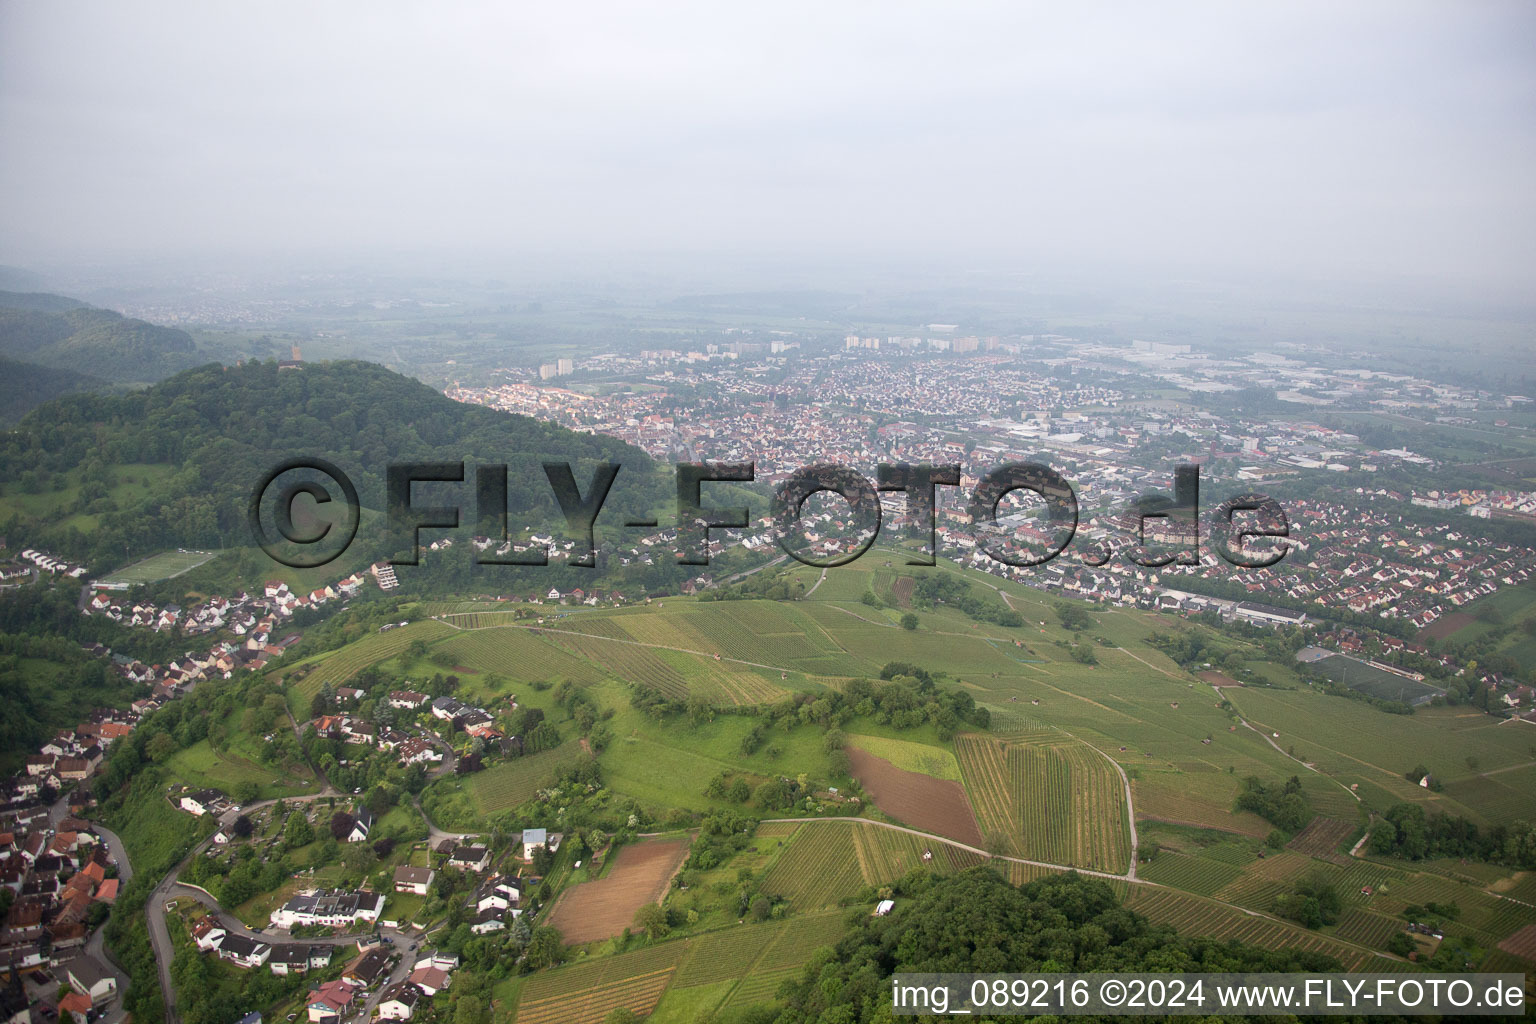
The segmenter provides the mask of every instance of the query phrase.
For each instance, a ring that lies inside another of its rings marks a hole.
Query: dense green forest
[[[1108,883],[1071,874],[1055,875],[1015,888],[988,868],[980,866],[942,880],[918,870],[899,882],[896,895],[906,897],[888,917],[871,917],[861,912],[851,931],[833,949],[820,951],[798,979],[779,992],[785,1006],[746,1012],[737,1024],[847,1024],[890,1019],[890,978],[894,973],[1221,972],[1239,973],[1340,971],[1340,964],[1326,955],[1292,949],[1269,950],[1250,945],[1180,935],[1123,907]],[[974,1017],[979,1021],[1018,1018]]]
[[[349,361],[282,369],[274,362],[198,367],[130,395],[68,395],[37,409],[0,442],[0,465],[9,484],[5,494],[46,494],[74,487],[64,512],[30,516],[13,503],[5,532],[58,553],[97,563],[115,563],[169,547],[226,548],[252,544],[246,510],[254,487],[275,464],[297,456],[317,456],[334,463],[355,481],[364,509],[382,509],[387,465],[402,462],[466,462],[468,479],[454,491],[467,532],[475,526],[474,465],[507,463],[512,523],[535,522],[552,531],[564,523],[540,464],[550,460],[572,462],[578,484],[585,490],[596,462],[612,462],[623,467],[601,512],[605,523],[665,506],[672,483],[642,451],[612,439],[578,433],[533,419],[452,401],[424,384],[369,363]],[[144,489],[113,495],[128,465],[170,466],[171,473],[134,475]],[[384,557],[382,531],[362,531],[358,543],[371,541]],[[60,523],[74,513],[90,522]]]
[[[42,404],[61,395],[102,388],[107,383],[100,378],[69,370],[35,365],[0,356],[0,423],[12,423]]]

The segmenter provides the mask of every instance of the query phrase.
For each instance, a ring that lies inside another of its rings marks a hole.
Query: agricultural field
[[[1241,877],[1243,872],[1242,867],[1203,857],[1163,851],[1153,861],[1139,868],[1139,876],[1151,881],[1201,895],[1212,896]]]
[[[1139,822],[1151,821],[1173,823],[1220,830],[1262,839],[1273,827],[1258,815],[1232,810],[1240,788],[1240,777],[1235,774],[1193,770],[1190,766],[1160,765],[1151,767],[1136,766],[1132,779],[1133,798]]]
[[[1478,806],[1465,804],[1449,795],[1456,782],[1477,775],[1466,766],[1470,756],[1483,773],[1530,763],[1536,743],[1529,729],[1503,727],[1497,719],[1465,709],[1445,708],[1421,709],[1413,716],[1391,716],[1390,720],[1364,704],[1305,690],[1286,691],[1250,688],[1223,691],[1247,720],[1280,736],[1274,741],[1343,784],[1360,781],[1363,797],[1368,783],[1388,800],[1426,801],[1430,807],[1486,820],[1487,816]],[[1404,774],[1421,764],[1446,783],[1446,793],[1429,794],[1407,781]]]
[[[986,862],[986,856],[945,842],[920,837],[910,833],[852,819],[830,819],[824,822],[808,822],[797,826],[787,846],[764,875],[763,891],[786,898],[797,909],[835,906],[868,886],[886,885],[919,868],[944,875]],[[765,823],[756,834],[764,836],[764,830],[776,827]]]
[[[1338,855],[1341,845],[1361,832],[1360,826],[1353,822],[1334,819],[1320,815],[1287,844],[1288,849],[1313,857],[1325,859]]]
[[[607,1014],[622,1006],[657,1021],[700,1022],[715,1019],[714,1015],[771,1000],[779,985],[808,961],[818,948],[834,944],[844,932],[842,912],[830,911],[757,924],[739,925],[588,960],[530,977],[517,989],[515,1011],[517,1024],[601,1024]]]
[[[566,681],[578,684],[596,683],[602,677],[597,668],[585,660],[572,656],[535,632],[519,628],[483,628],[462,631],[438,643],[434,649],[451,655],[455,665],[526,681],[540,680],[555,683]]]
[[[982,827],[989,838],[1002,839],[1006,851],[1023,858],[1109,871],[1124,871],[1130,860],[1130,844],[1122,779],[1112,764],[1094,749],[1060,734],[1044,734],[1031,739],[1007,742],[979,735],[957,736],[956,748]]]
[[[870,885],[881,885],[895,881],[914,869],[921,869],[944,875],[986,862],[982,855],[949,844],[921,838],[908,833],[871,825],[847,826],[852,833],[855,856],[864,880]],[[824,826],[812,824],[806,827],[833,829],[841,826],[831,824]]]
[[[580,883],[565,890],[550,911],[547,923],[559,930],[566,945],[578,945],[610,938],[631,927],[637,910],[646,904],[658,902],[666,890],[669,881],[688,854],[689,839],[647,841],[621,847],[601,879]]]
[[[748,974],[769,946],[782,932],[784,925],[778,921],[738,926],[704,934],[695,938],[690,952],[679,968],[674,980],[677,987],[691,987],[740,978]]]
[[[1536,923],[1525,927],[1514,933],[1500,943],[1498,948],[1503,951],[1528,962],[1536,963]]]
[[[953,608],[919,609],[919,629],[900,630],[895,610],[858,603],[865,591],[898,601],[910,574],[876,559],[868,568],[845,566],[803,602],[668,600],[616,609],[564,610],[534,627],[511,612],[470,602],[431,607],[454,622],[422,622],[320,657],[294,691],[309,691],[390,659],[410,672],[458,670],[464,698],[484,701],[512,692],[573,738],[570,718],[536,682],[568,681],[583,689],[602,715],[607,743],[597,756],[605,787],[660,819],[669,811],[762,810],[705,794],[712,777],[743,778],[753,789],[769,778],[804,773],[819,785],[847,786],[816,724],[771,730],[762,745],[742,744],[758,717],[733,709],[833,689],[899,660],[942,671],[993,713],[992,728],[941,741],[930,724],[902,730],[870,718],[846,721],[848,764],[875,810],[911,829],[1034,861],[1122,873],[1131,857],[1122,767],[1130,781],[1144,848],[1159,852],[1137,872],[1149,885],[1116,884],[1186,931],[1325,949],[1352,965],[1368,962],[1409,903],[1456,902],[1463,914],[1448,930],[1492,951],[1536,921],[1536,884],[1480,864],[1376,862],[1346,854],[1367,816],[1403,799],[1491,824],[1527,817],[1536,780],[1536,738],[1466,708],[1421,708],[1412,716],[1386,715],[1362,703],[1318,693],[1284,666],[1216,690],[1145,643],[1152,631],[1177,628],[1165,618],[1126,609],[1090,608],[1097,665],[1073,661],[1051,597],[967,572],[977,586],[999,588],[1026,619],[1022,628],[975,622]],[[928,836],[839,820],[762,825],[756,836],[771,845],[738,864],[760,874],[762,891],[789,901],[791,922],[838,906],[917,867],[946,873],[987,859]],[[655,947],[682,945],[696,953],[632,975],[661,1020],[708,1019],[771,997],[783,977],[771,954],[775,921],[760,933],[729,925]],[[528,801],[581,746],[572,738],[558,749],[433,784],[427,796],[468,826]],[[1275,782],[1296,775],[1318,816],[1285,849],[1258,856],[1272,825],[1233,808],[1243,778]],[[1277,896],[1315,872],[1339,887],[1347,912],[1335,928],[1311,933],[1268,917]],[[713,715],[656,717],[630,705],[631,683],[677,699],[701,698],[717,707]],[[577,905],[616,876],[575,886],[552,913],[568,927],[604,916]],[[1420,762],[1445,784],[1441,793],[1420,789],[1402,776]],[[1050,873],[1050,867],[992,861],[1016,882]],[[614,1005],[610,979],[584,982],[593,1006]],[[632,900],[597,930],[594,941],[632,923]],[[517,996],[537,1014],[551,1011],[530,979]],[[737,920],[704,901],[702,929]],[[413,631],[425,638],[429,653],[403,664]],[[1256,665],[1264,656],[1256,643],[1232,641]],[[1393,970],[1401,962],[1377,957],[1371,965]],[[730,872],[694,888],[700,895]],[[807,587],[821,575],[804,569]]]
[[[756,1004],[771,1002],[779,986],[787,979],[796,976],[800,967],[821,947],[833,945],[844,932],[842,912],[832,911],[790,918],[786,921],[740,926],[698,936],[692,940],[692,950],[650,1020],[691,1024],[718,1019],[714,1014],[729,1014]]]
[[[217,557],[220,551],[179,550],[163,552],[135,562],[100,578],[100,583],[137,585],[152,583],[177,577]]]
[[[863,735],[849,735],[849,741],[858,749],[889,762],[903,771],[920,773],[944,780],[959,782],[962,778],[960,768],[954,754],[944,748],[897,738]]]
[[[761,672],[734,662],[717,661],[711,656],[644,646],[637,642],[589,633],[552,629],[542,635],[563,651],[592,665],[605,677],[646,686],[673,700],[700,699],[716,703],[745,705],[771,702],[786,692]],[[582,624],[586,626],[609,620],[592,619]]]
[[[921,831],[929,832],[979,848],[983,840],[964,789],[959,783],[900,768],[857,747],[852,747],[847,751],[854,774],[877,808],[894,819]]]
[[[1344,910],[1334,931],[1338,938],[1377,949],[1383,949],[1392,936],[1405,930],[1405,922],[1400,918],[1381,914],[1353,907]]]
[[[476,811],[483,816],[513,809],[535,798],[538,789],[550,783],[557,768],[576,760],[582,755],[578,743],[568,742],[558,747],[506,761],[469,776],[464,785]]]
[[[1182,934],[1208,936],[1225,940],[1234,940],[1270,948],[1288,947],[1320,952],[1338,959],[1346,970],[1392,971],[1394,963],[1404,964],[1380,954],[1376,956],[1358,946],[1267,917],[1251,915],[1198,896],[1147,886],[1134,886],[1127,905],[1155,922],[1169,924]]]
[[[1509,825],[1519,820],[1536,821],[1536,765],[1528,765],[1492,774],[1474,776],[1447,784],[1445,788],[1446,794],[1465,806],[1476,808],[1484,819],[1494,825]]]
[[[833,907],[857,893],[866,884],[855,852],[851,831],[862,826],[832,822],[803,825],[788,842],[788,846],[762,880],[762,890],[769,895],[786,899],[795,911]]]
[[[531,976],[523,983],[519,992],[515,1020],[520,1024],[601,1024],[611,1011],[622,1007],[642,1016],[651,1012],[665,990],[678,963],[689,951],[689,943],[685,940],[665,943],[588,961]]]

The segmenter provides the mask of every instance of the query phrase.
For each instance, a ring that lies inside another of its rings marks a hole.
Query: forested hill
[[[834,949],[819,953],[796,980],[781,989],[782,1008],[759,1015],[763,1024],[854,1024],[891,1020],[889,978],[897,972],[1054,974],[1064,972],[1159,972],[1276,973],[1340,971],[1338,962],[1323,954],[1292,949],[1275,950],[1178,934],[1123,907],[1108,883],[1071,874],[1049,876],[1016,889],[985,866],[940,880],[918,870],[901,880],[895,894],[904,898],[888,917],[863,917]],[[1011,1021],[1018,1017],[978,1015],[976,1021]],[[1080,1017],[1085,1021],[1122,1018]]]
[[[41,293],[0,292],[0,356],[46,367],[87,373],[114,383],[156,381],[197,364],[194,340],[184,331],[122,316],[114,311],[92,307],[69,298]]]
[[[561,521],[541,466],[544,461],[570,461],[584,493],[595,461],[624,465],[602,514],[616,518],[665,502],[670,481],[642,451],[611,438],[579,433],[530,418],[455,402],[422,383],[368,362],[348,361],[280,369],[275,362],[197,367],[138,392],[113,396],[71,394],[35,410],[0,442],[0,478],[9,481],[5,493],[73,492],[65,514],[26,518],[26,502],[6,502],[8,534],[92,562],[119,562],[127,555],[173,547],[237,547],[251,544],[246,515],[251,491],[269,469],[288,457],[317,456],[337,464],[356,484],[364,508],[383,509],[385,471],[390,462],[467,462],[460,523],[474,526],[474,464],[509,464],[509,512],[536,514],[553,527]],[[119,468],[144,464],[167,466],[161,473]],[[139,488],[120,487],[126,478],[139,482]]]
[[[0,357],[0,422],[13,422],[40,405],[61,395],[104,388],[107,382],[99,378],[75,371],[42,366]]]

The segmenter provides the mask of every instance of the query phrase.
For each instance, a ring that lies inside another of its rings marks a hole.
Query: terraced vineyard
[[[1014,862],[1004,862],[1006,876],[1010,883],[1016,886],[1021,886],[1029,882],[1060,872],[1055,869]]]
[[[821,824],[803,825],[790,841],[786,849],[763,879],[762,888],[766,894],[786,898],[796,910],[835,906],[844,898],[855,894],[866,884],[854,851],[852,830],[863,827],[835,823]]]
[[[1445,787],[1446,793],[1478,810],[1492,824],[1510,824],[1517,820],[1530,820],[1532,816],[1531,792],[1536,788],[1536,767],[1525,767],[1511,771],[1506,771],[1494,776],[1476,776],[1451,783]]]
[[[603,667],[610,675],[628,682],[640,683],[674,700],[686,700],[690,693],[688,679],[655,651],[643,647],[584,636],[553,633],[544,634],[553,642],[569,653]]]
[[[1253,915],[1200,897],[1151,886],[1133,886],[1128,903],[1129,907],[1156,922],[1169,924],[1183,935],[1231,939],[1268,948],[1288,947],[1325,953],[1338,959],[1346,970],[1388,971],[1396,961],[1381,957],[1370,958],[1365,952],[1326,936],[1282,923],[1267,917]],[[1369,968],[1361,967],[1369,961]]]
[[[699,936],[691,940],[693,949],[681,965],[675,977],[676,987],[691,987],[737,978],[746,986],[766,974],[778,980],[765,991],[771,996],[779,981],[807,961],[817,948],[835,943],[845,931],[840,910],[792,917],[782,922],[740,926]],[[749,1003],[763,998],[753,986],[744,994]]]
[[[520,1003],[517,1019],[522,1024],[602,1024],[614,1010],[625,1008],[639,1016],[647,1016],[660,1000],[673,972],[670,967],[640,975],[573,993],[536,1001],[525,1000]]]
[[[702,699],[710,702],[742,705],[770,702],[782,696],[786,691],[757,671],[737,665],[681,652],[649,648],[598,636],[553,630],[542,634],[543,638],[570,656],[595,666],[595,670],[623,681],[642,684],[673,700]]]
[[[786,967],[772,972],[758,971],[742,979],[721,1005],[719,1016],[732,1014],[738,1011],[755,1005],[772,1003],[777,992],[783,982],[799,973],[797,967]]]
[[[482,612],[511,611],[504,602],[463,600],[461,601],[425,601],[416,607],[419,614],[435,618],[447,615],[464,614]]]
[[[301,720],[308,717],[310,703],[324,684],[342,685],[364,669],[399,655],[416,640],[431,642],[454,631],[442,622],[426,620],[366,636],[321,660],[293,689],[296,704],[291,696],[290,705]]]
[[[957,736],[956,753],[984,835],[1003,837],[1010,853],[1024,858],[1109,871],[1123,871],[1130,860],[1130,847],[1123,786],[1117,770],[1096,750],[1060,734],[1041,734],[1006,742],[982,736]]]
[[[1393,935],[1404,930],[1404,922],[1400,919],[1352,907],[1344,911],[1335,930],[1337,937],[1377,949],[1382,949]]]
[[[1287,851],[1273,854],[1253,864],[1238,878],[1221,888],[1214,894],[1218,899],[1257,909],[1269,910],[1277,896],[1287,891],[1293,882],[1308,871],[1313,862],[1302,855]]]
[[[1536,962],[1536,957],[1530,958],[1524,958],[1501,949],[1497,949],[1490,952],[1478,967],[1478,971],[1492,973],[1508,973],[1531,974],[1532,964]]]
[[[566,680],[580,684],[596,683],[601,675],[591,664],[564,651],[535,632],[518,628],[487,628],[463,633],[440,642],[437,649],[452,654],[457,664],[505,674],[520,679],[560,682]]]
[[[754,965],[783,930],[783,923],[745,925],[699,936],[693,941],[693,949],[676,973],[675,984],[679,987],[688,987],[748,976]]]
[[[531,976],[522,988],[516,1018],[519,1024],[599,1024],[615,1009],[622,1007],[642,1016],[654,1008],[680,961],[690,948],[690,940],[666,943]]]
[[[464,630],[476,630],[511,625],[521,620],[516,612],[505,610],[463,610],[438,613],[445,622]]]
[[[689,634],[696,638],[701,649],[718,650],[725,656],[764,664],[794,667],[802,660],[818,658],[831,652],[813,643],[812,638],[796,627],[785,617],[759,608],[749,619],[770,628],[760,633],[743,623],[733,607],[724,614],[691,614],[680,618]]]
[[[864,880],[871,885],[883,885],[898,879],[913,869],[922,868],[938,874],[946,874],[983,863],[986,857],[940,842],[927,840],[907,833],[875,826],[849,826],[857,862]],[[845,827],[828,825],[828,829]]]
[[[978,821],[984,834],[1006,836],[1011,849],[1017,849],[1016,840],[1022,833],[1021,807],[1008,783],[1007,744],[1000,740],[975,734],[959,734],[954,739],[955,751]]]
[[[486,815],[515,808],[534,798],[539,788],[549,783],[558,767],[582,757],[579,746],[574,742],[567,742],[553,749],[505,761],[486,770],[467,776],[466,789],[478,813]]]
[[[1288,848],[1313,857],[1322,858],[1337,854],[1342,843],[1359,830],[1359,826],[1353,822],[1335,819],[1319,815],[1299,834],[1287,844]]]
[[[1536,871],[1523,872],[1516,876],[1510,884],[1500,890],[1503,895],[1528,903],[1536,904]]]
[[[818,948],[835,944],[846,931],[842,912],[830,911],[825,913],[805,915],[789,919],[782,930],[757,963],[757,969],[771,971],[800,966],[809,960],[811,955]]]
[[[1164,850],[1153,861],[1139,868],[1139,875],[1149,880],[1203,895],[1212,895],[1240,877],[1242,873],[1241,867],[1197,856],[1191,856]]]
[[[1238,784],[1226,775],[1211,775],[1204,778],[1177,771],[1143,769],[1133,784],[1134,801],[1139,817],[1237,832],[1259,839],[1268,834],[1273,826],[1255,814],[1231,811]],[[1201,783],[1198,787],[1193,783],[1197,778]]]

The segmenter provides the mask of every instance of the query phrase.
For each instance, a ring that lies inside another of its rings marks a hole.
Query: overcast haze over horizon
[[[485,252],[750,254],[1024,269],[1156,268],[1169,274],[1221,271],[1259,277],[1430,278],[1452,289],[1529,296],[1536,253],[1536,12],[1533,4],[1161,5],[1092,10],[1013,5],[735,5],[453,8],[380,5],[27,4],[4,0],[0,15],[0,263],[285,252]]]

